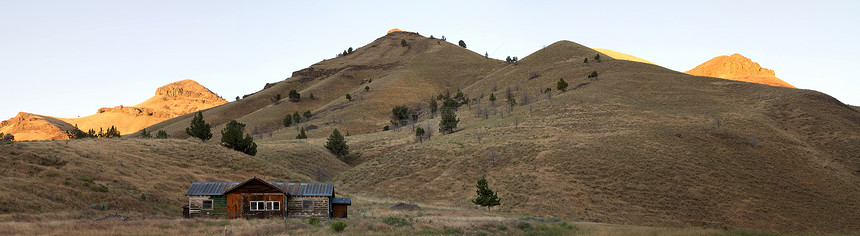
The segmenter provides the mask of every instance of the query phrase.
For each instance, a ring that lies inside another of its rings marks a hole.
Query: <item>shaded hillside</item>
[[[56,140],[69,139],[64,131],[73,129],[73,126],[59,119],[51,117],[22,112],[19,112],[16,116],[10,119],[0,122],[0,133],[13,134],[16,140],[22,141],[33,140]]]
[[[247,131],[255,135],[267,134],[273,132],[284,132],[295,138],[299,127],[282,128],[282,120],[289,113],[311,111],[314,117],[298,125],[309,127],[308,137],[327,137],[333,128],[339,128],[343,133],[360,134],[381,131],[384,126],[389,124],[392,107],[406,104],[411,106],[428,100],[432,96],[448,91],[452,93],[477,81],[506,64],[498,60],[488,59],[481,55],[439,39],[430,39],[414,33],[398,31],[391,33],[357,49],[353,53],[322,61],[302,70],[293,72],[291,77],[283,81],[267,85],[264,89],[238,101],[204,111],[204,119],[213,125],[213,130],[221,130],[226,122],[232,119],[248,124]],[[190,123],[192,115],[186,115],[151,126],[150,130],[165,130],[174,137],[188,137],[183,131]],[[287,96],[293,88],[301,94],[301,100],[297,102],[288,101]],[[280,93],[282,101],[273,102],[272,98]],[[214,132],[213,140],[218,140],[221,135]],[[351,94],[352,102],[345,98],[345,94]],[[401,46],[401,40],[406,40],[408,46]],[[315,99],[309,99],[311,93]]]
[[[277,147],[263,144],[258,148],[261,153],[256,156],[249,156],[223,147],[185,140],[125,139],[85,139],[79,140],[22,142],[0,146],[0,168],[7,170],[0,179],[0,213],[55,213],[54,217],[89,217],[99,212],[90,208],[91,203],[100,206],[107,202],[111,211],[137,217],[174,216],[181,214],[181,206],[188,201],[183,194],[193,181],[242,181],[252,176],[256,176],[273,181],[299,182],[324,181],[316,178],[320,169],[336,174],[349,168],[322,148],[300,143],[283,143]]]
[[[502,100],[493,106],[485,99],[459,111],[462,130],[387,153],[348,171],[337,178],[350,191],[457,206],[470,206],[476,179],[486,175],[502,199],[501,210],[546,216],[557,216],[625,224],[719,227],[787,232],[821,231],[828,232],[857,232],[860,228],[860,207],[856,201],[860,195],[860,181],[857,174],[860,169],[860,113],[826,95],[814,91],[789,89],[686,75],[651,65],[615,60],[584,64],[582,58],[594,55],[594,51],[571,42],[558,42],[525,58],[518,65],[505,67],[463,91],[474,97],[501,96],[509,87],[517,101],[531,100],[508,113]],[[574,89],[561,93],[554,88],[559,78],[564,78]],[[491,113],[486,120],[479,112],[481,105]],[[592,70],[599,73],[598,78],[586,78]],[[436,128],[439,120],[429,120],[426,124]],[[545,88],[552,88],[552,96],[541,93]],[[529,80],[531,72],[538,72],[541,76]]]
[[[757,63],[739,54],[733,54],[730,56],[718,56],[686,72],[688,74],[699,76],[703,76],[714,77],[732,80],[740,81],[792,88],[797,88],[792,85],[776,77],[774,71],[762,67]]]

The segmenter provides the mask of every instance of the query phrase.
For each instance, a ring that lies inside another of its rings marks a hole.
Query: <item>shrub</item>
[[[337,221],[339,222],[332,222],[331,225],[332,230],[333,230],[336,232],[340,232],[344,230],[346,228],[347,224],[344,222],[343,222]]]
[[[303,115],[306,119],[306,120],[310,118],[311,116],[312,118],[312,112],[308,110],[306,110],[303,114]]]
[[[588,64],[586,63],[588,63],[588,58],[584,58],[584,63]]]
[[[346,94],[345,96],[346,100],[347,98],[350,102],[352,98],[350,94]]]
[[[598,73],[595,71],[592,72],[592,73],[587,76],[587,78],[593,78],[598,77]]]
[[[532,225],[530,223],[526,222],[520,222],[515,226],[518,228],[522,230],[527,230],[532,228]]]
[[[402,39],[400,43],[402,47],[408,46],[407,45],[407,41],[404,39]]]
[[[298,123],[296,124],[300,123],[301,119],[300,114],[299,116],[298,112],[295,112],[293,115],[293,117],[294,123]]]
[[[391,226],[399,227],[412,225],[412,223],[407,221],[406,219],[397,217],[395,216],[389,216],[385,218],[383,218],[382,222]]]
[[[349,153],[349,149],[346,143],[344,138],[336,128],[334,130],[327,140],[325,146],[329,151],[338,156],[344,156]]]
[[[320,219],[316,217],[312,217],[308,219],[308,223],[311,225],[319,225],[320,223]]]
[[[460,46],[464,48],[467,48],[466,43],[462,40],[461,40],[458,42],[459,46]]]
[[[203,120],[203,116],[201,111],[199,111],[192,120],[189,128],[186,128],[185,133],[193,137],[199,138],[203,141],[209,140],[212,136],[210,125]]]
[[[302,127],[299,134],[296,137],[296,139],[307,139],[307,134],[306,136],[304,127]]]
[[[366,92],[369,92],[370,88],[369,86],[365,86],[365,88],[364,88]]]
[[[387,131],[390,130],[390,126],[389,125],[385,125],[383,128],[383,131]]]
[[[600,56],[598,53],[596,56],[595,54],[594,60],[600,62]]]
[[[417,128],[416,129],[415,136],[419,141],[423,141],[424,133],[425,135],[425,130],[423,128],[419,127]]]
[[[347,54],[351,54],[353,52],[353,48],[351,47],[350,46],[347,50]]]
[[[140,131],[141,138],[143,138],[147,139],[152,138],[151,133],[152,132],[147,131],[145,128]],[[3,135],[1,134],[0,134],[1,137]]]
[[[243,139],[243,134],[242,130],[246,125],[235,120],[231,120],[221,132],[221,145],[228,148],[245,153],[252,156],[256,155],[257,149],[256,151],[257,146],[252,136],[246,134]]]
[[[100,185],[91,187],[91,190],[97,192],[108,192],[108,190],[107,186],[106,186],[99,184]]]
[[[292,115],[288,114],[287,114],[283,120],[283,123],[284,127],[289,127],[292,123]]]
[[[438,108],[438,104],[436,100],[431,97],[430,101],[429,102],[429,106],[430,112],[431,114],[435,114],[437,112]]]
[[[166,139],[171,137],[166,133],[167,132],[163,130],[159,130],[156,135],[156,139]]]
[[[565,92],[567,87],[568,87],[568,83],[567,83],[562,79],[564,78],[560,78],[560,79],[557,83],[557,90],[562,90],[560,91]],[[549,89],[548,87],[547,89]]]
[[[309,99],[314,100],[315,99],[313,93],[310,93],[309,95]]]
[[[299,93],[294,89],[289,92],[288,97],[290,101],[296,102],[300,101],[300,93]]]

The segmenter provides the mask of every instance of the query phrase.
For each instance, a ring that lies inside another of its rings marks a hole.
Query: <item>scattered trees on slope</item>
[[[253,138],[249,135],[245,134],[243,139],[243,130],[246,125],[235,120],[231,120],[221,132],[222,135],[221,140],[221,145],[225,147],[245,153],[252,156],[256,155],[256,150],[257,146]]]
[[[158,139],[166,139],[171,137],[167,134],[167,132],[163,130],[159,130],[156,135],[155,138]]]
[[[199,138],[203,141],[209,140],[212,136],[210,124],[206,123],[203,118],[202,112],[198,110],[198,113],[194,117],[191,122],[190,127],[186,128],[185,133],[193,137]]]
[[[140,131],[141,138],[147,139],[152,138],[151,133],[152,132],[147,131],[145,128]]]

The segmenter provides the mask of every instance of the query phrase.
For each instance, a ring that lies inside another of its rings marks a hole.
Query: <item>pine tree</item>
[[[209,140],[212,136],[210,124],[206,123],[203,119],[202,111],[201,113],[199,110],[192,120],[189,128],[186,128],[185,133],[193,137],[199,138],[203,141]]]
[[[352,98],[350,94],[346,94],[345,96],[346,100],[347,98],[350,102]]]
[[[307,110],[303,113],[303,115],[307,121],[310,117],[312,117],[312,115],[311,111]]]
[[[441,110],[440,132],[450,132],[456,129],[459,119],[457,119],[456,115],[452,109],[448,106],[443,106]]]
[[[415,133],[416,139],[420,140],[419,141],[419,142],[423,141],[423,136],[424,138],[425,130],[421,127],[417,127]]]
[[[307,134],[306,136],[304,127],[302,127],[299,134],[296,137],[296,139],[307,139]]]
[[[292,123],[292,115],[288,114],[287,114],[283,120],[283,123],[284,127],[289,127]]]
[[[588,58],[584,58],[584,63],[588,64],[586,63],[588,63]]]
[[[246,125],[235,120],[231,120],[221,132],[221,145],[225,147],[245,153],[252,156],[256,155],[256,150],[257,146],[252,137],[246,134],[244,138],[242,137],[243,133],[242,129],[246,126]]]
[[[351,54],[353,52],[353,48],[351,47],[349,47],[347,51],[347,54]]]
[[[346,155],[349,153],[348,146],[344,138],[336,128],[332,133],[327,140],[325,147],[334,154],[341,157]]]
[[[369,86],[365,86],[365,88],[364,88],[367,93],[370,89],[370,87]]]
[[[293,119],[294,123],[298,124],[299,122],[300,124],[301,118],[298,113],[299,112],[295,112],[293,115]]]
[[[489,98],[489,102],[490,101],[493,106],[495,104],[493,103],[497,100],[493,93],[492,92]]]
[[[560,78],[560,79],[557,83],[557,90],[562,90],[560,91],[565,92],[568,85],[563,79],[564,78]]]
[[[460,46],[464,48],[467,48],[466,43],[462,40],[461,40],[458,42],[459,46]]]
[[[471,201],[477,205],[488,207],[488,211],[492,206],[500,205],[500,198],[488,187],[488,183],[485,177],[483,177],[477,181],[477,188],[476,192],[478,196]]]
[[[431,97],[429,104],[430,112],[435,115],[438,109],[438,104],[436,100]]]
[[[408,46],[407,45],[407,41],[404,39],[402,39],[400,43],[402,47]]]
[[[600,55],[598,54],[596,54],[594,58],[594,60],[600,62]]]

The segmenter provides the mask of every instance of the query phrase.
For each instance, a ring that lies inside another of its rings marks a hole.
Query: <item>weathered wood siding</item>
[[[189,196],[189,217],[220,217],[226,213],[226,201],[224,196]],[[211,200],[213,204],[212,208],[207,209],[203,208],[204,204],[203,202],[207,200]]]
[[[288,199],[287,206],[288,217],[329,217],[330,207],[330,201],[329,197],[322,197],[300,196],[293,196]],[[313,210],[303,210],[303,200],[309,200],[313,201]]]
[[[333,204],[332,207],[332,218],[347,218],[347,212],[348,206],[343,204]]]

